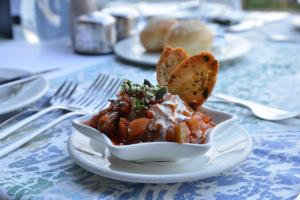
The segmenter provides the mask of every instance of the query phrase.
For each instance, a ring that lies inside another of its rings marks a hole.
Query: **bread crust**
[[[170,78],[172,71],[182,62],[189,57],[189,56],[186,51],[182,48],[172,48],[168,46],[165,46],[160,56],[160,58],[156,67],[156,72],[157,80],[158,84],[162,86],[166,86],[168,85],[168,81]]]
[[[195,110],[197,110],[211,94],[214,87],[217,79],[217,75],[219,67],[219,63],[210,52],[202,52],[199,54],[191,57],[185,60],[178,66],[175,69],[171,74],[171,76],[168,82],[168,88],[170,93],[179,95],[189,106]]]

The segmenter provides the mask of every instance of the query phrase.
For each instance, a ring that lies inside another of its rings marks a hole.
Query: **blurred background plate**
[[[46,92],[48,88],[48,82],[45,78],[41,77],[30,82],[19,85],[18,86],[1,88],[0,91],[0,114],[4,114],[21,108],[29,105],[41,98]],[[14,69],[0,68],[0,80],[7,79],[22,75],[29,74],[29,72],[24,70]]]
[[[292,24],[294,27],[295,28],[298,30],[300,30],[300,16],[295,16],[297,17],[293,17],[292,20]]]
[[[116,55],[121,58],[128,61],[140,64],[156,66],[161,52],[147,52],[141,44],[138,37],[131,37],[120,41],[120,42],[115,45],[114,50]],[[225,62],[235,60],[241,57],[247,53],[251,48],[250,42],[244,38],[240,36],[228,34],[220,38],[220,36],[217,38],[213,49],[213,53],[220,62]]]

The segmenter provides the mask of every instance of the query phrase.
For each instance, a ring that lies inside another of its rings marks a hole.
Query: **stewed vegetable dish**
[[[123,83],[116,99],[110,100],[110,105],[106,108],[102,110],[90,120],[86,124],[98,130],[102,133],[105,134],[116,144],[125,145],[143,142],[166,141],[181,143],[194,143],[198,144],[205,143],[205,138],[207,131],[215,125],[211,118],[205,115],[199,111],[195,111],[188,106],[178,95],[174,95],[168,92],[167,88],[162,86],[152,85],[148,80],[144,80],[144,84],[135,84],[128,80],[123,82]]]

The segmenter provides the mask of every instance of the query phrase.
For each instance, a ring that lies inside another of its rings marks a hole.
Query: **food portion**
[[[207,25],[197,20],[183,20],[179,21],[175,19],[165,18],[155,18],[150,20],[146,26],[140,34],[140,40],[142,44],[147,51],[162,51],[164,46],[176,47],[180,47],[186,50],[189,55],[194,55],[204,50],[212,50],[214,36],[212,32]]]
[[[166,46],[161,54],[161,55],[156,68],[157,78],[158,84],[162,86],[167,86],[168,84],[168,80],[170,79],[170,75],[173,70],[174,70],[176,66],[183,62],[183,61],[189,57],[185,50],[181,48],[173,48]]]
[[[144,80],[144,84],[135,84],[128,80],[124,81],[118,94],[116,99],[110,100],[110,105],[89,120],[86,124],[98,130],[109,137],[115,144],[122,145],[128,145],[143,142],[166,141],[181,143],[191,143],[198,144],[205,143],[206,132],[215,125],[211,118],[201,113],[201,106],[211,93],[216,82],[219,63],[210,52],[202,52],[190,57],[184,49],[180,48],[172,48],[167,46],[164,49],[157,66],[157,80],[160,85],[152,85],[148,80]]]
[[[202,52],[190,57],[188,55],[183,49],[179,48],[173,48],[166,46],[163,51],[156,68],[157,80],[159,85],[168,87],[169,92],[173,94],[179,95],[181,99],[193,109],[196,110],[200,107],[211,94],[214,87],[216,83],[219,66],[218,62],[210,52]]]
[[[165,37],[164,44],[164,45],[168,45],[172,47],[181,47],[185,49],[190,55],[194,55],[204,50],[211,50],[213,45],[213,37],[214,39],[213,33],[208,27],[208,26],[201,22],[197,20],[185,20],[177,23],[169,30]]]
[[[146,26],[140,34],[140,40],[142,44],[147,51],[160,51],[163,49],[165,36],[169,30],[173,25],[177,23],[177,19],[163,18],[155,18],[150,20]]]
[[[195,109],[199,108],[210,95],[211,94],[217,79],[217,75],[219,66],[218,62],[210,52],[202,52],[194,56],[192,56],[185,60],[175,68],[175,70],[171,72],[170,77],[168,81],[168,88],[170,93],[179,95],[191,108]]]
[[[195,144],[205,143],[205,136],[208,130],[214,126],[211,118],[198,111],[195,111],[188,106],[179,96],[169,93],[166,87],[156,86],[152,85],[149,81],[145,80],[143,84],[135,84],[130,81],[126,81],[122,84],[121,89],[116,99],[110,100],[110,104],[106,109],[102,110],[90,120],[86,124],[96,129],[105,134],[116,144],[125,145],[143,142],[166,141],[181,143],[197,143]]]

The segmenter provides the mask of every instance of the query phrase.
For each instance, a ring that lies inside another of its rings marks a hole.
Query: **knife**
[[[33,80],[44,74],[59,70],[59,68],[53,68],[55,69],[46,70],[34,73],[33,73],[26,75],[18,76],[13,78],[2,80],[0,80],[0,88],[6,87],[17,84],[28,82]]]

